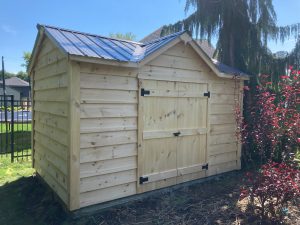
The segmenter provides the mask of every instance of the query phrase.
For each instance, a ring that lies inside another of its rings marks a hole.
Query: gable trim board
[[[32,143],[34,168],[63,201],[68,209],[72,211],[88,206],[193,180],[240,168],[240,148],[235,137],[235,123],[233,110],[236,93],[242,93],[243,80],[236,81],[218,71],[208,57],[186,32],[175,36],[151,43],[143,51],[148,56],[138,62],[132,61],[110,60],[97,57],[89,57],[63,52],[57,44],[45,34],[39,33],[39,37],[33,54],[35,58],[31,66],[33,105],[33,124]],[[140,43],[123,44],[113,39],[113,44],[128,47],[127,52],[134,52],[134,45],[140,45]],[[142,88],[150,94],[141,95]],[[242,106],[241,95],[239,100]]]

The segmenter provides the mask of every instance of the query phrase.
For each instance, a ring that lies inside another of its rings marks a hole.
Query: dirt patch
[[[214,224],[218,225],[229,224],[235,225],[242,224],[275,224],[271,222],[261,223],[258,216],[248,209],[246,201],[238,202],[241,181],[243,176],[243,172],[232,172],[203,183],[194,184],[186,187],[182,187],[174,191],[154,194],[141,200],[137,200],[123,205],[117,206],[85,216],[77,218],[65,212],[61,204],[57,201],[52,192],[43,185],[34,177],[22,178],[9,184],[0,187],[0,199],[5,200],[6,203],[0,204],[0,224],[30,224],[43,225],[120,225],[133,225],[137,224],[148,225],[196,225]],[[294,204],[290,206],[289,213],[281,224],[296,225],[300,223],[299,200],[295,200]]]
[[[155,225],[161,224],[166,225],[185,225],[214,224],[218,225],[229,224],[274,224],[274,222],[268,221],[261,223],[259,217],[254,214],[247,206],[247,201],[239,202],[240,185],[243,176],[243,172],[234,172],[222,176],[207,182],[199,184],[194,184],[190,186],[181,188],[175,191],[171,191],[167,193],[157,194],[148,198],[130,203],[126,205],[112,208],[100,213],[97,213],[88,217],[79,219],[73,222],[80,224],[97,224],[106,225],[125,224],[132,225],[136,224]],[[282,224],[300,224],[300,215],[298,207],[290,206],[290,213]]]

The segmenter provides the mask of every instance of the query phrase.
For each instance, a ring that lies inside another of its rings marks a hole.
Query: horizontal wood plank
[[[89,89],[98,89],[119,90],[130,90],[134,91],[138,90],[138,85],[137,80],[136,78],[120,76],[111,76],[107,74],[106,75],[90,74],[82,73],[80,77],[80,88]]]
[[[87,148],[101,146],[105,146],[122,144],[135,143],[137,142],[137,132],[135,131],[117,131],[115,132],[94,133],[85,134],[81,134],[80,137],[80,147],[83,148]]]
[[[177,175],[177,169],[171,169],[173,170],[168,170],[166,171],[143,175],[143,177],[149,178],[148,179],[148,181],[146,181],[147,183],[156,182],[162,180],[164,180],[178,176]]]
[[[66,117],[63,117],[52,114],[41,112],[36,111],[35,114],[34,118],[35,122],[45,124],[51,127],[59,129],[59,130],[68,131],[67,125],[68,123],[68,121]]]
[[[217,115],[234,114],[235,116],[235,109],[234,105],[224,104],[211,104],[211,110],[210,114],[213,115]]]
[[[214,135],[217,134],[236,133],[234,132],[236,132],[236,128],[237,128],[235,123],[231,123],[233,124],[212,124],[210,128],[210,134]]]
[[[209,167],[214,165],[221,164],[234,161],[238,160],[237,153],[238,152],[229,152],[231,153],[226,153],[210,156],[208,157],[208,161]]]
[[[34,126],[35,131],[37,131],[40,133],[44,134],[44,135],[49,137],[57,142],[66,146],[68,146],[68,144],[67,133],[63,131],[56,129],[45,124],[39,123],[35,123]]]
[[[212,145],[208,146],[208,155],[211,156],[219,154],[227,153],[232,152],[237,152],[238,148],[238,144],[236,143],[230,143],[228,144],[222,144]]]
[[[34,89],[35,91],[44,90],[54,89],[59,88],[63,88],[68,87],[68,79],[67,74],[62,74],[54,76],[39,80],[35,81],[34,85]]]
[[[82,163],[80,166],[80,176],[81,178],[101,175],[114,173],[127,170],[135,169],[137,168],[136,161],[136,157],[128,157],[124,158],[121,158],[109,160],[97,161],[86,163]]]
[[[83,133],[89,133],[104,132],[128,130],[136,130],[137,128],[137,118],[135,117],[126,117],[122,118],[84,118],[80,120],[80,132]]]
[[[81,74],[88,74],[101,75],[118,76],[133,77],[137,77],[138,71],[138,69],[132,68],[121,67],[107,65],[103,65],[88,63],[82,63],[81,62],[80,67]]]
[[[56,88],[58,89],[44,90],[38,90],[34,91],[34,99],[37,101],[43,101],[48,102],[46,101],[63,102],[67,102],[68,100],[68,92],[67,88]]]
[[[61,74],[66,74],[68,70],[67,61],[65,58],[64,60],[60,60],[60,61],[54,64],[52,64],[46,67],[44,67],[40,69],[35,70],[34,78],[35,80],[39,80],[54,76]]]
[[[89,177],[80,179],[80,192],[82,193],[95,190],[111,187],[119,185],[128,183],[129,182],[136,182],[137,178],[136,170],[134,169],[135,170],[130,170],[109,174],[98,176]]]
[[[97,147],[91,148],[81,149],[80,154],[80,163],[92,162],[97,161],[114,159],[128,157],[137,155],[137,146],[136,142],[131,144],[126,144],[116,145],[101,147]]]
[[[207,133],[207,128],[200,128],[196,129],[181,129],[175,130],[157,131],[144,131],[143,134],[143,138],[144,140],[151,139],[162,138],[166,138],[175,137],[174,133],[180,132],[179,136],[181,137],[186,136],[192,136],[196,135],[205,134]]]
[[[81,103],[137,103],[137,91],[131,91],[115,90],[111,90],[91,89],[85,89],[81,88],[80,93],[81,99]]]
[[[235,133],[230,133],[226,134],[222,134],[212,135],[210,136],[209,145],[226,144],[235,143],[237,142],[237,138]]]
[[[54,102],[38,101],[36,100],[34,104],[34,111],[47,113],[56,115],[66,117],[68,114],[68,104],[64,102]]]
[[[50,137],[49,136],[44,134],[37,131],[35,131],[34,135],[34,139],[35,141],[39,141],[45,145],[46,146],[51,146],[52,151],[57,155],[61,157],[62,159],[67,160],[67,153],[68,149],[67,146],[63,145],[55,140],[54,140]]]
[[[233,114],[226,114],[224,115],[211,115],[209,116],[210,120],[210,124],[212,125],[223,124],[234,124],[236,122],[235,115]]]
[[[137,115],[137,105],[135,104],[81,104],[81,118],[100,118],[107,117],[105,118],[124,117],[136,117]]]
[[[63,159],[55,153],[54,154],[50,146],[46,147],[41,143],[39,143],[37,139],[35,142],[35,148],[37,153],[42,159],[43,160],[47,160],[50,164],[54,166],[56,171],[60,171],[62,174],[66,176],[68,172],[67,171],[67,161]],[[65,185],[66,183],[64,179]]]
[[[80,195],[80,207],[83,207],[112,200],[132,195],[136,194],[136,182],[131,182],[133,183],[129,183],[116,186],[110,187],[104,189],[100,189],[93,191],[82,193]]]

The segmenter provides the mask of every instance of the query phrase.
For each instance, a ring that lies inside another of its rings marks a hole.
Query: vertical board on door
[[[140,95],[139,107],[143,108],[140,120],[139,127],[142,131],[139,133],[140,149],[138,158],[139,162],[138,173],[140,180],[138,187],[139,192],[143,192],[152,190],[203,177],[205,176],[205,169],[201,168],[206,164],[206,153],[207,145],[206,141],[207,131],[207,99],[204,95],[207,90],[207,84],[185,83],[181,82],[150,80],[140,80]]]

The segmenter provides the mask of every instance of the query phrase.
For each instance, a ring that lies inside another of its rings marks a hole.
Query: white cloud
[[[17,33],[17,31],[12,27],[8,25],[1,25],[1,30],[5,32],[6,33],[13,35],[16,35]]]

